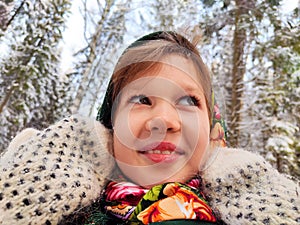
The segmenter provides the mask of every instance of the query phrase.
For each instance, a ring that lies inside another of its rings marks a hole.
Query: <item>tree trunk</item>
[[[90,76],[94,61],[95,61],[97,54],[97,47],[99,38],[103,31],[103,26],[106,19],[111,9],[112,5],[115,2],[111,1],[107,1],[100,20],[97,25],[96,30],[92,38],[88,48],[89,48],[89,55],[87,59],[86,66],[78,89],[73,104],[70,109],[70,111],[74,114],[78,113],[81,104],[86,92],[89,85]]]
[[[233,42],[232,80],[231,96],[230,111],[229,134],[230,132],[229,141],[231,146],[237,147],[239,146],[240,128],[242,103],[242,99],[244,90],[244,84],[243,82],[246,66],[244,49],[245,50],[247,38],[246,29],[244,25],[248,13],[253,6],[253,0],[250,1],[246,0],[235,0],[236,5],[235,20],[235,28]]]

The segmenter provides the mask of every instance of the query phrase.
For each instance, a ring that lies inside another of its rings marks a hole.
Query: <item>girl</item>
[[[106,127],[113,130],[113,152],[117,165],[116,172],[120,168],[118,176],[130,181],[144,188],[152,188],[150,193],[155,192],[155,197],[150,197],[154,204],[146,203],[147,207],[152,207],[150,211],[144,212],[142,221],[145,223],[176,219],[193,219],[215,222],[216,220],[208,205],[203,201],[203,197],[197,191],[200,181],[198,177],[192,181],[198,185],[192,187],[181,185],[196,177],[209,150],[209,136],[213,113],[211,84],[209,74],[196,48],[187,39],[173,32],[158,32],[146,36],[138,40],[125,51],[119,61],[112,76],[105,99],[98,118]],[[132,210],[136,208],[142,211],[145,207],[142,202],[137,206],[133,203],[122,204],[123,199],[110,198],[105,209],[125,220],[134,220],[137,224],[142,217],[137,210],[132,214]],[[166,190],[162,183],[172,185],[172,190],[170,196],[165,194]],[[109,188],[118,188],[122,185],[130,191],[126,183],[113,183]],[[218,141],[224,141],[224,131],[220,129],[220,136]],[[139,201],[142,196],[138,196],[134,201]],[[192,192],[193,188],[197,189],[196,193]],[[143,197],[149,201],[149,196]],[[149,216],[155,212],[155,216]],[[123,207],[127,207],[125,212]]]
[[[97,118],[105,126],[105,130],[99,123],[76,116],[61,121],[19,145],[1,158],[1,162],[7,162],[5,167],[1,166],[0,185],[0,224],[142,224],[300,224],[298,185],[277,172],[260,157],[246,151],[225,148],[226,128],[214,101],[209,74],[194,44],[175,32],[157,32],[142,37],[127,48],[119,59],[110,81],[104,101]]]
[[[118,166],[126,177],[139,185],[146,186],[171,181],[185,182],[197,174],[199,170],[199,166],[209,145],[209,136],[213,113],[211,84],[209,74],[195,47],[183,37],[171,32],[166,33],[158,32],[140,39],[124,52],[115,69],[105,99],[98,118],[106,127],[113,130],[114,153]],[[225,132],[221,130],[219,139],[223,140]]]

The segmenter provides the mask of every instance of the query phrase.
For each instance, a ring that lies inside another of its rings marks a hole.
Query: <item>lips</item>
[[[137,151],[142,154],[147,158],[152,161],[156,163],[163,162],[173,162],[179,158],[184,152],[178,148],[173,143],[167,142],[163,142],[159,143],[153,143],[144,147],[141,151]]]

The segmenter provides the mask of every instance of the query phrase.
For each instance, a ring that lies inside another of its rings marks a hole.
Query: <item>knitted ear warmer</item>
[[[0,172],[0,224],[40,224],[56,224],[66,216],[90,204],[98,198],[108,176],[112,170],[114,163],[113,158],[107,153],[111,146],[111,135],[107,129],[97,121],[77,116],[64,119],[45,130],[40,132],[32,132],[32,137],[25,141],[17,137],[13,146],[1,157]]]
[[[203,181],[201,190],[202,190],[214,212],[218,214],[218,218],[223,220],[226,224],[235,225],[280,225],[300,225],[300,194],[299,180],[295,182],[276,170],[260,156],[254,154],[248,151],[237,149],[222,148],[216,150],[214,155],[207,161],[206,170],[202,172],[201,176]]]

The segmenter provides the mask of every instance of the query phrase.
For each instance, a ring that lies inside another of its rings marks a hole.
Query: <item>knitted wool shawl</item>
[[[110,154],[112,138],[110,132],[102,126],[99,122],[78,116],[69,117],[42,131],[30,130],[25,130],[14,139],[8,149],[0,158],[0,224],[49,224],[64,224],[64,219],[70,215],[74,215],[82,209],[94,203],[99,197],[108,177],[114,169],[114,161]],[[279,173],[261,157],[250,152],[240,149],[220,148],[208,159],[204,170],[201,175],[203,182],[201,190],[219,219],[230,225],[246,224],[254,224],[261,225],[270,224],[293,225],[300,224],[300,207],[299,182],[290,179]]]

